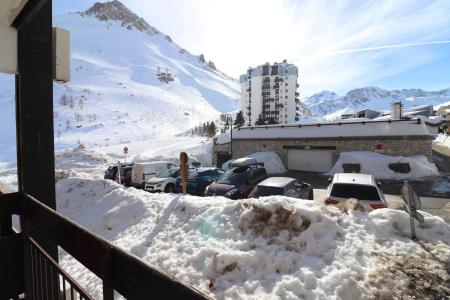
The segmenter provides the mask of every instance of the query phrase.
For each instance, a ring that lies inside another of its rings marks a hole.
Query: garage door
[[[309,171],[322,172],[329,172],[333,165],[333,158],[334,150],[306,150],[292,149],[288,149],[288,169],[291,170]]]

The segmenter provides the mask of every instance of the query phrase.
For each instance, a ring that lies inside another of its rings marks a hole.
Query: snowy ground
[[[446,134],[440,133],[434,141],[436,143],[442,146],[444,146],[450,149],[450,136]]]
[[[218,299],[315,299],[319,298],[346,299],[404,297],[411,296],[434,299],[450,295],[446,265],[450,263],[450,226],[438,217],[426,215],[424,223],[416,227],[421,243],[411,241],[408,215],[403,211],[388,209],[379,210],[369,213],[352,212],[348,215],[313,201],[297,200],[281,197],[270,197],[257,200],[232,201],[221,197],[202,198],[169,194],[151,194],[132,188],[125,188],[109,181],[73,177],[59,181],[57,185],[57,200],[58,210],[70,218],[138,256]],[[66,256],[62,260],[63,266],[78,278],[95,297],[101,295],[101,288],[84,269]]]

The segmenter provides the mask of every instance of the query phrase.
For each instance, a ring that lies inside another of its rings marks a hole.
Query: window
[[[288,91],[288,89],[285,89],[286,94]]]
[[[288,117],[286,113],[285,118],[287,118]]]
[[[288,96],[286,94],[285,99],[288,99]]]
[[[370,186],[351,184],[337,183],[333,185],[330,196],[334,197],[343,198],[355,198],[361,200],[380,200],[380,198],[377,190],[374,186]]]
[[[288,83],[286,81],[285,86],[288,86]]]
[[[277,100],[279,100],[279,95],[276,95],[275,98]]]
[[[275,94],[279,94],[279,89],[275,89]]]

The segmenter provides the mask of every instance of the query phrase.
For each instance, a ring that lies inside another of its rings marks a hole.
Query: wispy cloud
[[[287,59],[295,62],[300,69],[300,81],[303,96],[323,89],[342,90],[371,83],[433,62],[440,58],[437,50],[450,42],[450,1],[442,0],[429,1],[417,0],[404,0],[400,1],[386,0],[361,1],[349,0],[345,1],[311,0],[298,1],[294,0],[198,0],[194,1],[176,0],[124,0],[132,9],[143,15],[151,23],[174,38],[179,44],[195,53],[204,53],[206,57],[212,59],[220,69],[236,77],[250,66]]]

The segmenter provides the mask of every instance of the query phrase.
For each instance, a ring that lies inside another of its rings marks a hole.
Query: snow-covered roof
[[[284,187],[293,181],[297,180],[296,179],[288,177],[271,177],[267,179],[266,179],[257,185],[263,186],[274,187],[284,188],[282,187]]]
[[[336,183],[359,184],[364,185],[375,185],[375,183],[374,179],[372,175],[365,174],[351,173],[338,173],[334,175],[333,182]]]
[[[352,137],[394,136],[430,135],[424,123],[415,119],[409,120],[399,120],[348,122],[323,123],[307,125],[296,124],[284,125],[271,125],[265,126],[243,127],[238,130],[233,132],[233,139],[271,139],[294,138],[329,138]]]
[[[231,135],[230,132],[225,132],[227,133],[222,133],[216,136],[215,139],[216,139],[215,142],[217,144],[223,144],[230,143],[231,139]]]

